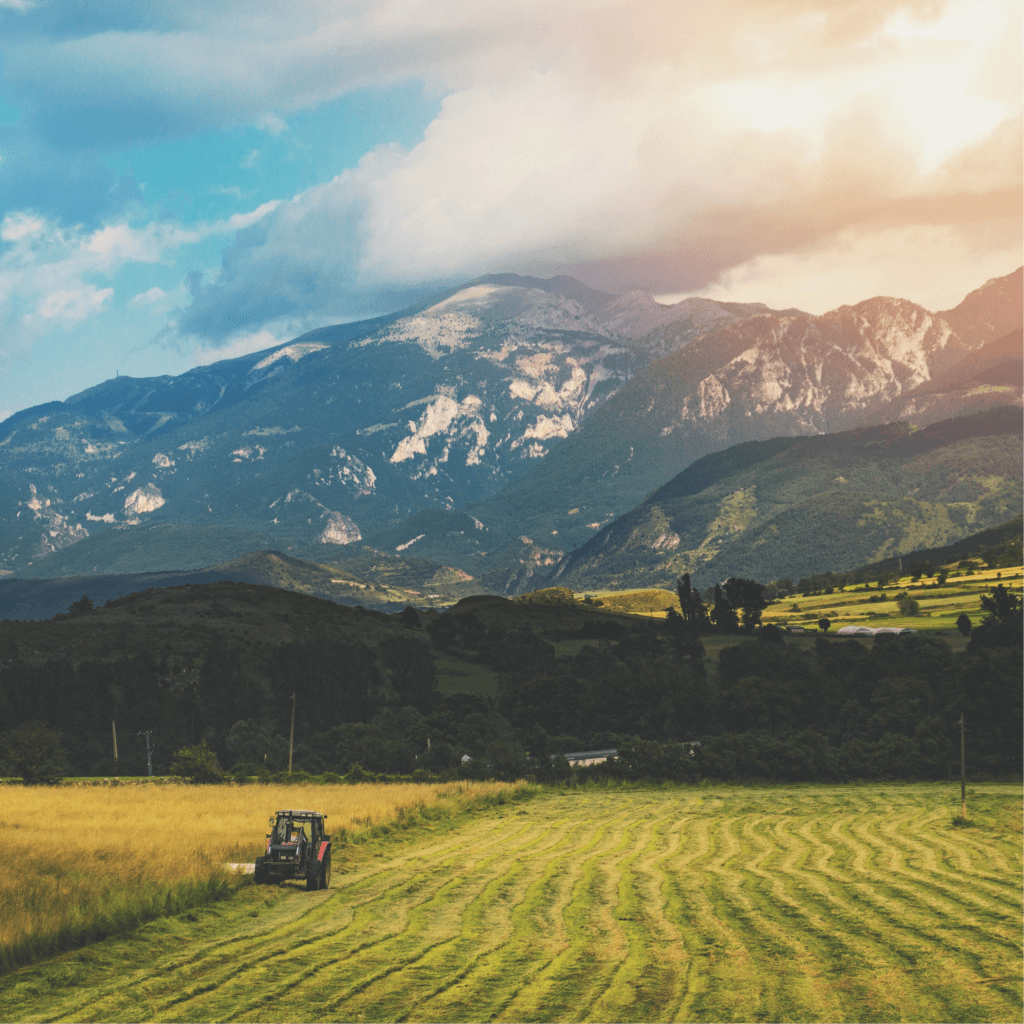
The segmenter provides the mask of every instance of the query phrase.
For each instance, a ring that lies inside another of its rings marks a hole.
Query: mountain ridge
[[[974,290],[948,314],[958,326],[906,300],[877,297],[815,317],[799,311],[689,299],[654,312],[682,316],[633,339],[611,329],[618,299],[569,278],[538,279],[492,274],[395,314],[315,330],[271,349],[188,371],[178,377],[114,378],[57,403],[17,413],[0,425],[0,572],[47,572],[45,559],[77,547],[79,564],[100,567],[131,531],[157,526],[223,533],[226,557],[247,536],[255,548],[305,552],[321,545],[329,562],[344,558],[345,546],[366,542],[397,554],[408,551],[504,588],[524,586],[700,456],[749,439],[829,432],[902,417],[920,426],[999,401],[1020,401],[1020,387],[973,382],[937,393],[926,386],[992,343],[1001,326],[1020,326],[1021,270]],[[410,518],[433,509],[425,532]]]

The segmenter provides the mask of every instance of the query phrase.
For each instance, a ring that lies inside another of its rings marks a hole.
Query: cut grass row
[[[328,814],[328,829],[344,842],[360,841],[385,829],[407,825],[427,814],[458,813],[471,803],[507,797],[524,789],[502,783],[454,783],[446,784],[369,784],[307,787],[270,785],[233,788],[206,786],[187,787],[39,788],[4,786],[4,811],[0,823],[0,848],[7,852],[0,866],[0,969],[134,928],[145,921],[231,896],[250,879],[225,869],[228,863],[251,862],[264,846],[267,818],[279,808],[307,806]]]
[[[251,888],[196,915],[197,921],[156,921],[136,933],[13,973],[0,982],[0,1005],[7,1020],[655,1020],[1008,1021],[1021,1019],[1021,788],[994,784],[976,787],[969,797],[977,829],[950,828],[959,793],[944,785],[671,790],[571,790],[457,819],[445,819],[351,850],[329,893],[305,894],[287,882],[275,891]]]

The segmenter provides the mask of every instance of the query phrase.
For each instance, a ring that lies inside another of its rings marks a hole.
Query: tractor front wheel
[[[320,889],[327,889],[330,887],[331,873],[331,862],[330,853],[328,852],[321,866],[320,877]]]
[[[254,868],[254,881],[256,885],[269,884],[269,873],[266,865],[260,857],[256,862]]]

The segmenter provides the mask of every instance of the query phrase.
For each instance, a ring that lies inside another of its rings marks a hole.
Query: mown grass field
[[[451,783],[447,784],[371,784],[306,787],[269,785],[238,787],[210,786],[29,787],[6,785],[2,790],[0,885],[0,970],[49,952],[129,929],[148,919],[232,895],[246,879],[224,869],[227,863],[250,862],[263,850],[268,817],[280,808],[312,808],[328,814],[328,832],[353,839],[396,821],[406,822],[440,810],[457,812],[474,802],[516,789],[505,783]]]
[[[943,785],[546,791],[530,800],[431,822],[349,850],[328,892],[306,894],[293,884],[245,889],[235,898],[0,977],[0,1012],[5,1020],[766,1021],[1019,1021],[1021,1017],[1021,786],[981,784],[968,792],[975,828],[952,828],[959,787]]]

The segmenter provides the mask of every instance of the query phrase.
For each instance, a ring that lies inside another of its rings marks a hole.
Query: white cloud
[[[647,0],[498,0],[472,6],[458,0],[384,0],[356,5],[262,5],[258,16],[233,1],[197,13],[194,5],[167,6],[161,29],[106,29],[76,38],[16,40],[5,59],[5,79],[56,133],[78,114],[111,105],[153,113],[124,131],[187,133],[245,123],[279,133],[292,113],[352,91],[417,78],[444,98],[439,115],[410,150],[388,145],[299,196],[218,221],[187,226],[109,224],[85,238],[38,227],[34,213],[3,221],[17,254],[0,253],[0,299],[21,281],[36,300],[78,288],[128,262],[165,262],[184,244],[248,228],[178,319],[185,333],[255,345],[262,331],[380,311],[387,293],[497,270],[576,273],[597,286],[671,291],[767,289],[751,298],[817,307],[905,287],[937,304],[959,273],[970,288],[974,272],[1020,249],[1020,12],[1010,0],[828,0],[651,3]],[[120,131],[118,118],[106,118],[96,131]],[[787,286],[794,295],[768,299]],[[242,163],[261,160],[254,148]]]
[[[0,228],[0,237],[3,241],[14,242],[39,234],[45,228],[45,223],[41,218],[34,216],[26,211],[22,211],[5,217]]]
[[[136,294],[131,300],[131,305],[136,306],[148,306],[162,301],[168,298],[168,293],[159,287],[153,287],[144,292]]]
[[[90,319],[108,307],[114,291],[108,280],[127,264],[171,264],[181,248],[220,234],[226,236],[257,223],[279,205],[275,199],[253,210],[216,221],[186,226],[172,222],[155,221],[138,228],[122,221],[85,232],[81,227],[66,228],[30,211],[12,211],[0,224],[0,238],[9,245],[0,251],[0,370],[10,358],[24,355],[43,332],[55,326],[66,328]],[[156,286],[131,298],[132,307],[158,306],[172,297],[178,304],[185,299],[184,289],[171,294]]]
[[[801,251],[759,256],[725,272],[713,285],[698,292],[657,295],[658,302],[674,303],[693,294],[722,301],[762,301],[775,308],[795,307],[815,315],[880,294],[906,298],[933,312],[954,307],[970,291],[989,279],[1005,275],[1022,263],[1020,243],[997,224],[984,223],[967,232],[948,225],[922,225],[876,230],[848,229]]]
[[[287,331],[282,336],[277,336],[269,330],[263,329],[245,336],[233,339],[230,344],[218,349],[202,349],[197,352],[196,359],[197,365],[203,365],[222,360],[235,358],[264,350],[279,345],[292,338],[294,334]]]
[[[266,113],[257,118],[256,126],[272,135],[278,135],[287,130],[289,125],[280,117],[273,113]]]
[[[215,339],[232,333],[224,311],[241,307],[263,322],[302,311],[338,317],[369,312],[367,296],[428,282],[457,281],[492,269],[542,273],[573,271],[599,286],[658,290],[702,286],[735,268],[780,266],[813,250],[835,261],[858,259],[845,237],[870,238],[891,229],[907,240],[927,224],[961,239],[922,253],[927,263],[969,248],[978,222],[1013,215],[1011,189],[1020,187],[1019,150],[1012,149],[1020,121],[1019,57],[995,52],[1021,18],[1008,0],[907,4],[899,18],[887,3],[766,5],[733,1],[722,5],[609,3],[598,9],[567,0],[563,5],[519,4],[494,4],[466,11],[433,57],[417,49],[453,10],[448,3],[394,4],[362,12],[345,23],[351,39],[380,57],[378,83],[407,60],[450,90],[422,141],[408,151],[389,145],[366,155],[359,165],[267,212],[261,235],[227,251],[222,270],[181,319],[188,329]],[[316,30],[319,45],[340,45],[339,23]],[[858,267],[849,262],[846,274],[853,287]]]
[[[218,221],[201,230],[202,234],[229,233],[249,227],[276,209],[280,204],[281,200],[269,200],[248,213],[234,214],[225,220]]]
[[[74,289],[59,289],[46,295],[38,305],[38,315],[45,319],[59,319],[67,321],[81,321],[99,309],[107,299],[113,295],[114,288],[98,289],[92,284],[86,284]]]

